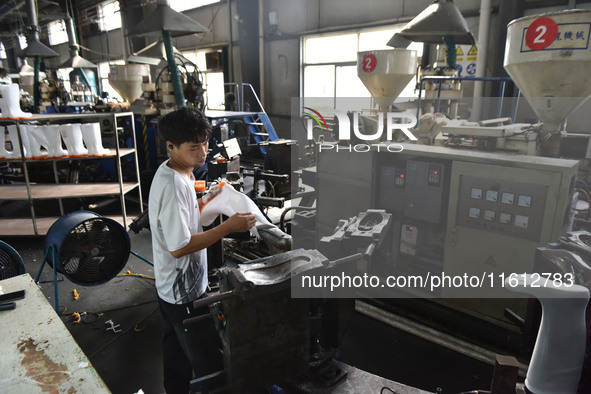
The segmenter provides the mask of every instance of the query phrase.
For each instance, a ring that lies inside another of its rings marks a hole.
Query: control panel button
[[[481,188],[471,188],[470,197],[473,199],[482,199],[483,191]]]
[[[519,195],[517,205],[521,207],[527,207],[527,208],[531,207],[532,197],[528,195]]]
[[[520,215],[515,215],[515,226],[518,227],[523,228],[527,228],[529,219],[528,216]]]
[[[486,193],[486,201],[494,202],[498,202],[498,191],[492,190],[487,190]]]
[[[496,221],[495,220],[496,212],[492,210],[484,210],[484,214],[483,216],[484,220],[492,222]]]
[[[504,204],[508,204],[513,205],[515,196],[514,193],[510,193],[504,192],[501,197],[501,202]]]
[[[509,213],[500,213],[499,218],[499,223],[504,224],[510,224],[511,222],[511,214]]]
[[[471,218],[478,219],[480,218],[480,214],[481,212],[480,208],[470,207],[469,212],[469,217]]]
[[[396,169],[395,172],[395,178],[394,185],[397,187],[404,188],[405,184],[405,179],[406,179],[404,170]]]
[[[440,186],[441,184],[441,165],[435,165],[431,164],[430,166],[429,164],[428,181],[428,185],[431,186]]]

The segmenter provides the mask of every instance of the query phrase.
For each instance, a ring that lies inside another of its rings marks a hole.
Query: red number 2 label
[[[553,19],[546,17],[540,17],[531,23],[526,32],[525,37],[525,42],[530,49],[535,50],[541,50],[546,48],[556,40],[558,32],[558,26]]]
[[[368,73],[373,71],[376,67],[377,63],[377,59],[375,55],[371,53],[368,53],[363,56],[362,61],[362,67],[364,71]]]

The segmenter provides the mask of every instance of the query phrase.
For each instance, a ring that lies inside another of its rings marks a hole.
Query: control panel
[[[548,185],[522,183],[498,179],[474,177],[464,175],[461,177],[459,194],[456,224],[477,229],[539,242]]]
[[[380,167],[380,184],[379,203],[380,207],[392,212],[401,212],[405,218],[414,219],[437,224],[442,223],[442,213],[444,201],[444,186],[445,164],[437,162],[411,159],[396,165]]]

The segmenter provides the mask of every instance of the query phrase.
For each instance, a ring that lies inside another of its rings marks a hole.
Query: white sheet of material
[[[225,215],[229,217],[238,212],[250,212],[255,215],[256,220],[256,224],[250,231],[255,237],[260,238],[257,228],[261,225],[269,226],[274,226],[262,213],[254,202],[246,195],[237,191],[230,185],[225,183],[221,183],[210,190],[202,199],[205,204],[201,210],[201,221],[204,226],[208,226],[221,214]]]

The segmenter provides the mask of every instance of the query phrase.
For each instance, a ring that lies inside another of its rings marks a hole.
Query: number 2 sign
[[[554,20],[548,17],[540,17],[531,23],[531,24],[527,29],[525,36],[525,42],[527,46],[533,50],[541,50],[546,48],[555,41],[558,33],[558,25]]]
[[[371,72],[376,68],[377,64],[377,59],[375,55],[371,53],[368,53],[363,56],[362,61],[362,69],[367,73]]]

